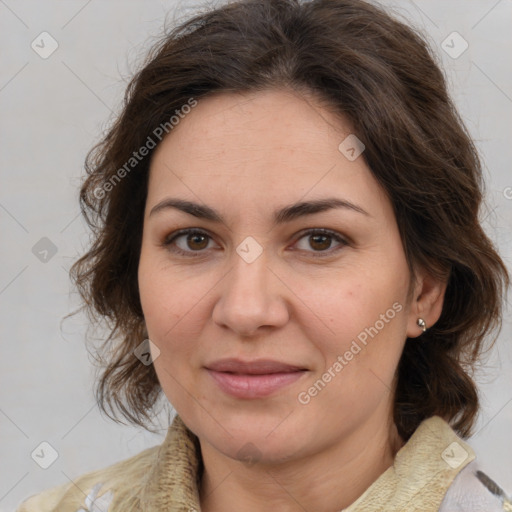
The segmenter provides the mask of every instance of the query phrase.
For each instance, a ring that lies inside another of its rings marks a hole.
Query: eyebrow
[[[273,224],[276,225],[291,221],[301,217],[318,213],[333,209],[341,208],[351,210],[370,217],[372,216],[359,206],[349,201],[338,198],[327,198],[322,199],[295,203],[284,207],[274,212],[273,217]],[[208,220],[219,223],[225,223],[223,217],[214,209],[208,206],[181,199],[173,198],[166,198],[153,207],[149,216],[168,209],[177,209],[195,217]]]

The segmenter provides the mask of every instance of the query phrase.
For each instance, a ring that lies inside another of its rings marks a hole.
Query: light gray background
[[[0,361],[0,512],[12,510],[22,499],[48,487],[66,482],[84,472],[105,466],[161,442],[167,425],[163,422],[161,435],[152,435],[135,428],[119,426],[101,415],[92,395],[94,370],[84,344],[86,321],[82,315],[61,323],[61,319],[79,304],[68,280],[67,269],[87,245],[88,233],[78,213],[77,191],[85,154],[106,127],[112,111],[118,110],[127,80],[149,47],[161,33],[166,16],[169,23],[193,12],[202,2],[179,4],[175,1],[84,0],[80,1],[0,0],[0,29],[2,64],[0,70],[0,136],[1,160],[0,221],[1,236],[0,301],[1,356]],[[386,4],[427,34],[444,66],[455,99],[485,161],[488,189],[485,225],[510,269],[512,220],[511,128],[512,124],[512,30],[512,0],[396,0]],[[487,472],[511,494],[512,488],[512,375],[511,323],[509,309],[499,341],[479,379],[483,406],[475,437],[470,442]],[[39,468],[30,455],[43,440],[48,442],[58,451],[58,459],[46,470]],[[42,59],[30,46],[43,30],[49,32],[60,46],[48,59]],[[455,30],[469,43],[469,48],[456,60],[447,55],[440,44]],[[45,263],[34,255],[31,248],[43,237],[50,238],[58,252]]]

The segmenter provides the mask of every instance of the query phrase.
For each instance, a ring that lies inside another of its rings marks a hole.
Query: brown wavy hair
[[[92,322],[106,321],[110,333],[98,350],[102,367],[95,391],[100,410],[119,423],[118,411],[131,423],[149,429],[157,400],[163,394],[153,365],[143,365],[132,352],[148,336],[139,297],[137,274],[152,149],[114,184],[115,176],[147,141],[150,135],[193,97],[198,101],[215,91],[242,92],[286,87],[316,95],[331,112],[347,117],[366,147],[362,157],[392,202],[410,271],[419,266],[448,281],[441,318],[417,339],[407,341],[397,369],[393,418],[403,439],[408,439],[422,420],[434,415],[443,416],[462,437],[469,437],[479,409],[477,388],[472,376],[486,349],[486,340],[491,348],[501,328],[503,300],[510,279],[506,268],[478,221],[484,193],[481,164],[476,149],[447,92],[446,80],[424,36],[378,7],[361,0],[239,0],[197,14],[173,28],[153,46],[127,88],[122,109],[106,135],[86,156],[86,175],[79,195],[81,210],[93,234],[91,246],[69,271]]]

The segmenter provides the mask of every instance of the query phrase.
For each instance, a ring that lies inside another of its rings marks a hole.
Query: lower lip
[[[268,396],[300,379],[307,371],[299,371],[258,375],[240,374],[221,372],[208,369],[207,371],[211,375],[222,391],[237,398],[245,398],[243,399],[258,398]]]

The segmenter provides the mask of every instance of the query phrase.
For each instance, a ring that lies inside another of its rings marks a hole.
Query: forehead
[[[382,191],[361,156],[351,162],[339,149],[339,145],[353,132],[350,122],[322,107],[313,96],[300,94],[289,90],[270,90],[240,94],[222,93],[198,100],[198,104],[185,115],[160,144],[152,159],[147,203],[154,204],[170,193],[193,200],[214,201],[219,208],[227,209],[238,204],[248,212],[251,206],[262,212],[272,203],[278,204],[339,194],[353,202],[363,203],[375,211],[384,199]]]
[[[184,142],[188,145],[187,152],[197,158],[209,158],[222,155],[229,149],[232,156],[257,154],[261,158],[265,156],[261,154],[262,148],[280,151],[270,156],[280,155],[289,159],[300,148],[301,152],[325,156],[325,145],[336,144],[352,132],[348,119],[337,119],[323,108],[314,97],[286,89],[272,89],[258,92],[238,93],[220,92],[199,100],[197,105],[175,126],[157,150],[157,153],[164,151],[166,146],[183,147]],[[320,137],[324,139],[324,144],[319,148]]]

